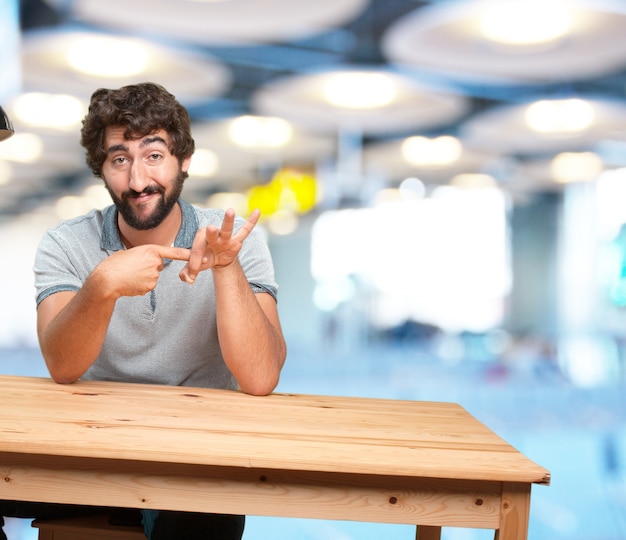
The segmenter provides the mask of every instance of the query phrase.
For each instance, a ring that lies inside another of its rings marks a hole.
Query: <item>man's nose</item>
[[[146,170],[144,166],[140,160],[135,160],[132,164],[130,170],[129,187],[135,191],[139,193],[143,192],[146,187],[150,184],[150,181]]]

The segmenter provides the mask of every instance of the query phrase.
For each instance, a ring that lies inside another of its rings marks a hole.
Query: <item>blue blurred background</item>
[[[618,539],[626,537],[626,495],[623,466],[626,455],[626,410],[623,397],[624,377],[619,338],[606,331],[577,336],[550,334],[540,328],[517,335],[498,328],[483,332],[443,330],[437,326],[408,321],[383,329],[368,323],[368,307],[359,293],[345,300],[331,312],[314,308],[315,284],[310,271],[310,243],[304,237],[272,243],[281,289],[279,302],[290,353],[277,391],[457,402],[523,453],[552,472],[552,486],[533,486],[529,539]],[[382,538],[415,538],[413,527],[308,520],[249,517],[245,536],[247,540],[270,538],[345,539]],[[46,376],[46,370],[37,348],[26,344],[4,348],[0,353],[0,372]],[[463,529],[444,529],[445,540],[492,538],[490,531]],[[20,533],[12,538],[35,538],[26,521],[10,523]],[[24,303],[32,309],[32,290],[23,291]],[[12,324],[12,316],[4,310],[2,325]]]
[[[16,135],[0,144],[0,299],[0,373],[47,376],[36,342],[32,261],[41,234],[62,219],[108,203],[101,184],[86,171],[77,136],[91,91],[151,78],[171,89],[191,111],[197,150],[184,195],[194,204],[236,208],[242,215],[259,206],[280,285],[278,304],[290,353],[277,391],[456,402],[552,474],[552,485],[533,487],[529,538],[535,540],[616,540],[626,538],[626,408],[624,399],[626,339],[626,78],[626,15],[623,2],[570,0],[367,1],[363,0],[224,0],[220,2],[157,0],[3,0],[0,4],[0,103],[14,122]],[[249,516],[244,539],[414,539],[414,527]],[[444,540],[476,540],[493,537],[488,530],[445,529]],[[27,520],[11,520],[6,528],[11,540],[36,538]],[[329,94],[332,73],[357,74],[357,87],[344,78],[338,86],[349,95]]]

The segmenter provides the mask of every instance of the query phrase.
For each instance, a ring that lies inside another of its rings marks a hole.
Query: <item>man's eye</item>
[[[161,159],[161,154],[157,153],[154,153],[149,155],[149,159],[153,161],[157,161],[157,160]]]
[[[122,156],[118,156],[113,159],[113,163],[116,164],[122,164],[126,162],[126,158]]]

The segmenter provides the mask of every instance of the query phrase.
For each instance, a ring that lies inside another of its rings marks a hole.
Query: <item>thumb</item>
[[[189,272],[188,264],[184,266],[184,268],[180,271],[179,276],[179,278],[183,281],[189,284],[193,284],[195,281],[195,277],[197,276],[192,276]]]

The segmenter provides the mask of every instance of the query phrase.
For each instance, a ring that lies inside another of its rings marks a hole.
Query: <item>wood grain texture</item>
[[[323,396],[278,394],[258,398],[234,391],[98,382],[59,385],[46,378],[0,377],[0,499],[275,516],[366,521],[417,525],[416,539],[437,540],[442,526],[492,528],[502,540],[526,540],[532,483],[549,484],[549,472],[517,451],[457,404]]]
[[[528,529],[531,488],[529,484],[511,483],[504,483],[503,485],[501,502],[502,506],[500,526],[497,529],[496,540],[514,540],[527,537]]]
[[[205,511],[273,516],[365,521],[370,522],[497,528],[500,522],[501,496],[501,483],[401,477],[374,477],[370,475],[246,469],[136,462],[116,462],[114,466],[107,460],[47,457],[44,464],[38,465],[28,456],[7,453],[3,458],[1,467],[0,498],[84,504],[88,501],[97,501],[99,505],[141,508]]]
[[[59,385],[47,379],[2,376],[0,380],[0,451],[67,456],[141,460],[161,462],[328,472],[343,472],[439,478],[444,470],[447,478],[539,483],[549,484],[549,472],[524,456],[456,404],[322,396],[276,394],[265,397],[251,396],[235,391],[98,382],[81,382],[70,385]]]

